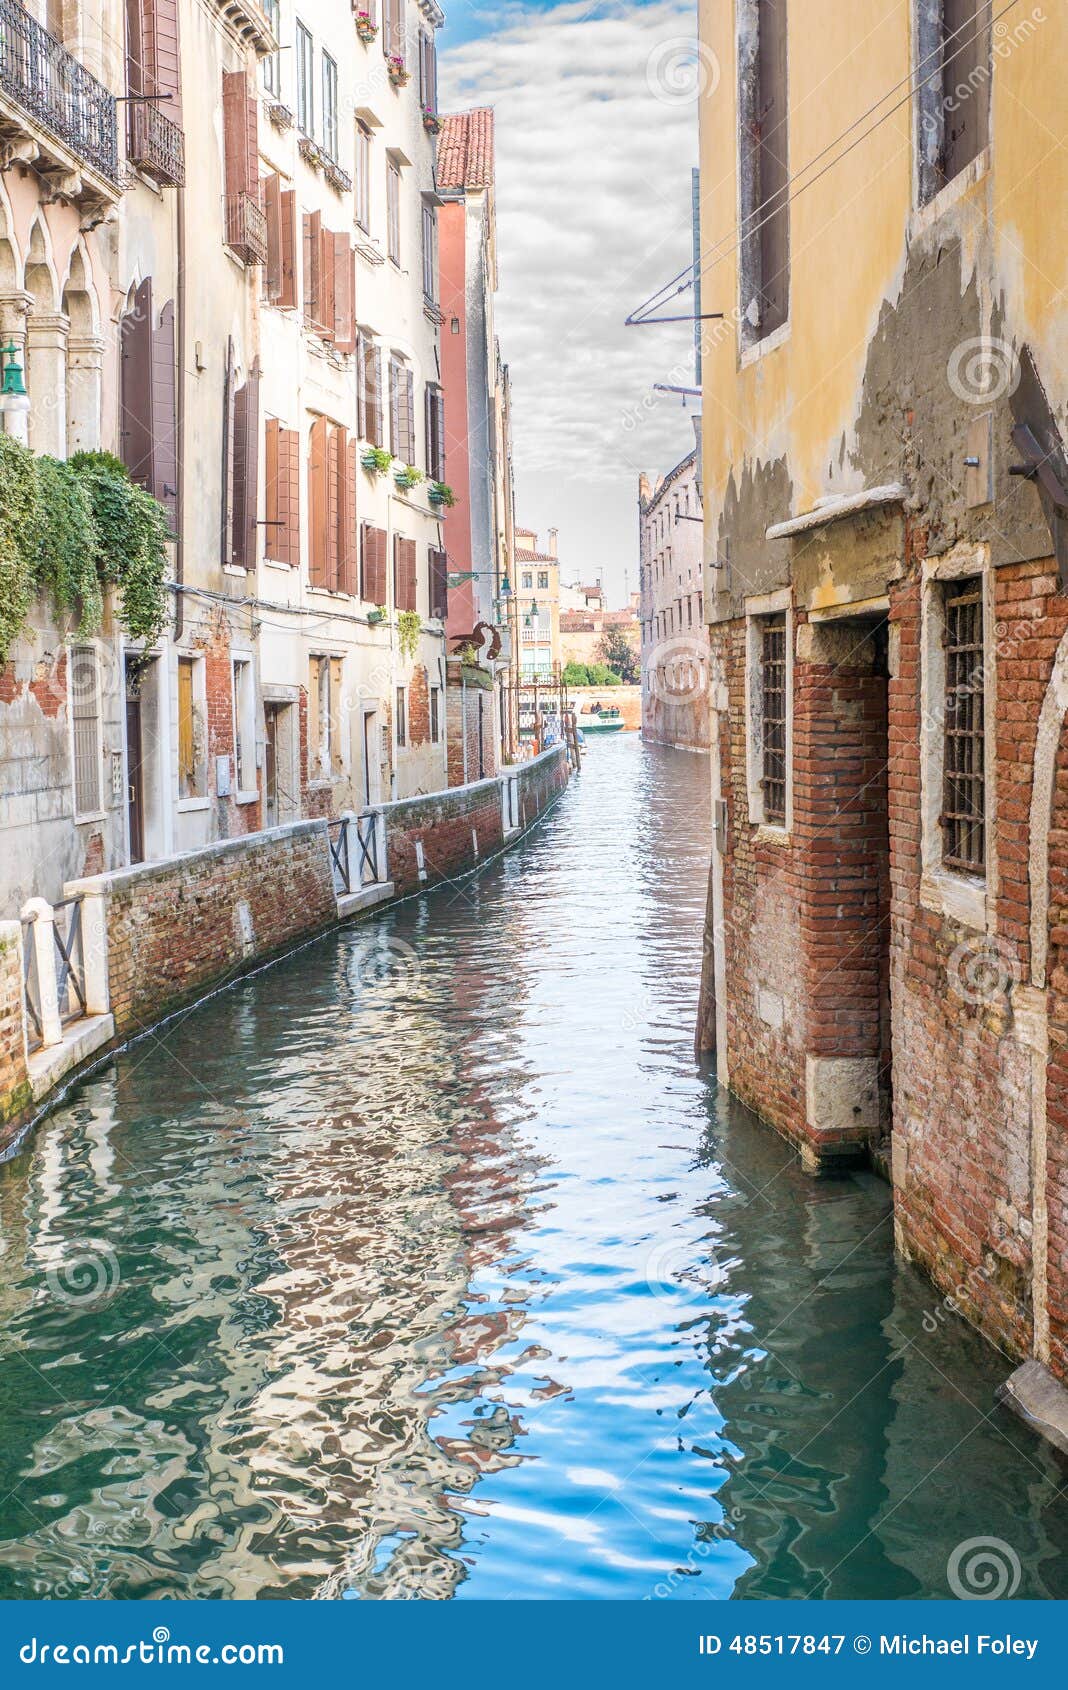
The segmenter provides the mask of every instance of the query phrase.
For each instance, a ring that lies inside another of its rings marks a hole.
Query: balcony
[[[264,264],[267,258],[267,219],[264,211],[250,194],[244,191],[228,198],[226,202],[226,244],[236,256],[247,265]]]
[[[152,101],[131,101],[129,108],[128,159],[158,184],[178,186],[184,181],[184,138],[182,129]]]
[[[4,167],[21,161],[46,181],[54,197],[106,208],[121,193],[115,97],[15,0],[0,0],[0,163]]]

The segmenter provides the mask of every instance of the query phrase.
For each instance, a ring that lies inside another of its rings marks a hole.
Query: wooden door
[[[126,700],[129,854],[131,864],[144,861],[144,795],[141,708],[140,697]]]

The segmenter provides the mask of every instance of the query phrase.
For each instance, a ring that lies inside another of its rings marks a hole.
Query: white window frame
[[[281,95],[281,55],[279,50],[265,56],[262,65],[264,90],[278,100]],[[280,40],[281,12],[280,0],[263,0],[263,9],[275,39]]]
[[[321,84],[322,106],[321,110],[322,144],[332,162],[338,163],[339,141],[339,82],[337,61],[324,49],[321,55]]]
[[[103,696],[99,641],[88,639],[74,642],[68,648],[67,660],[68,680],[71,770],[72,807],[74,823],[78,825],[106,818],[104,774],[103,737]],[[96,745],[97,807],[82,811],[78,806],[77,767],[74,722],[74,703],[71,679],[77,654],[91,652],[93,663],[93,686],[95,702]]]
[[[402,173],[400,164],[391,156],[387,156],[386,196],[387,218],[387,256],[392,263],[400,268],[402,252],[401,231],[401,189]]]
[[[920,688],[921,906],[980,932],[987,931],[993,918],[997,885],[996,708],[997,704],[996,619],[993,574],[988,547],[958,546],[942,557],[924,559],[921,570]],[[976,576],[981,580],[984,647],[984,777],[986,876],[971,875],[943,864],[944,837],[941,819],[943,801],[945,664],[943,646],[945,584]]]
[[[174,750],[174,790],[179,793],[176,802],[177,813],[209,809],[211,804],[207,736],[207,709],[206,662],[203,652],[178,650],[175,654],[175,666],[173,676],[173,692],[175,713]],[[192,700],[194,716],[194,753],[195,749],[195,734],[198,711],[204,732],[204,754],[199,770],[202,776],[203,792],[184,797],[180,795],[180,772],[178,766],[180,743],[180,725],[177,714],[179,697],[178,666],[184,659],[192,664]]]
[[[314,35],[301,20],[296,19],[294,55],[295,63],[295,100],[297,125],[301,132],[310,138],[314,136],[315,114]]]
[[[759,828],[758,836],[774,841],[783,841],[791,835],[793,822],[794,655],[795,621],[791,589],[785,588],[769,594],[747,597],[745,601],[746,629],[746,765],[749,823]],[[765,821],[763,786],[762,700],[763,696],[761,653],[762,626],[768,617],[785,614],[786,694],[786,777],[785,824]]]
[[[254,803],[259,797],[259,782],[256,757],[257,747],[257,719],[255,673],[252,652],[231,651],[233,741],[234,745],[234,801],[238,804]],[[243,769],[238,750],[239,744],[247,749],[252,765]],[[241,784],[240,776],[251,772],[255,782],[250,786]],[[243,684],[245,696],[241,696]]]
[[[356,119],[354,146],[354,216],[357,226],[365,233],[370,233],[371,210],[372,136],[369,127],[360,119]]]

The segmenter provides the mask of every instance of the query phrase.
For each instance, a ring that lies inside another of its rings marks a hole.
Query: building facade
[[[449,783],[445,421],[438,244],[436,34],[444,19],[434,0],[386,0],[357,14],[340,0],[306,9],[290,1],[88,0],[18,16],[5,38],[0,108],[8,141],[0,174],[0,326],[14,390],[24,370],[27,396],[3,395],[4,425],[43,463],[98,449],[114,454],[164,511],[169,528],[163,628],[147,640],[130,633],[122,594],[105,582],[101,616],[40,591],[0,665],[1,913],[16,917],[31,896],[57,901],[69,880],[310,816],[327,816],[441,789]],[[507,560],[511,450],[492,458],[489,554]],[[507,434],[507,378],[493,341],[494,445]],[[473,493],[482,497],[483,461],[471,470]],[[500,746],[499,707],[487,743]]]
[[[549,529],[546,551],[539,550],[537,532],[526,528],[516,528],[514,617],[518,638],[518,675],[521,683],[552,681],[559,676],[561,663],[560,626],[560,571],[557,530]]]
[[[693,450],[666,475],[653,482],[644,474],[639,481],[641,672],[642,689],[642,734],[647,741],[707,753],[709,742],[708,693],[708,632],[704,621],[702,504],[698,487],[697,452]]]
[[[1068,660],[1068,349],[1064,225],[1048,213],[1068,187],[1059,68],[1068,54],[1068,17],[1059,9],[1029,8],[992,25],[989,6],[859,5],[854,21],[867,49],[836,62],[808,50],[840,22],[833,5],[740,0],[726,9],[703,0],[700,33],[723,78],[701,109],[701,310],[724,315],[704,328],[703,484],[711,655],[713,854],[700,1040],[715,1051],[720,1077],[796,1144],[811,1167],[872,1155],[892,1174],[898,1243],[972,1321],[1027,1367],[1017,1380],[1064,1379],[1068,1364],[1068,1123],[1064,947]]]

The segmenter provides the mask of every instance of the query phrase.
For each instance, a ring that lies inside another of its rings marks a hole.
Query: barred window
[[[92,646],[74,647],[71,654],[70,683],[73,732],[75,814],[84,816],[97,812],[101,807],[101,731],[96,650]]]
[[[971,873],[985,872],[984,672],[983,610],[980,578],[973,578],[949,584],[944,589],[944,625],[945,695],[943,793],[943,861],[946,866]]]
[[[785,825],[787,768],[786,763],[787,728],[786,642],[786,615],[775,615],[764,620],[761,627],[760,665],[761,679],[761,726],[763,821],[775,825]]]

